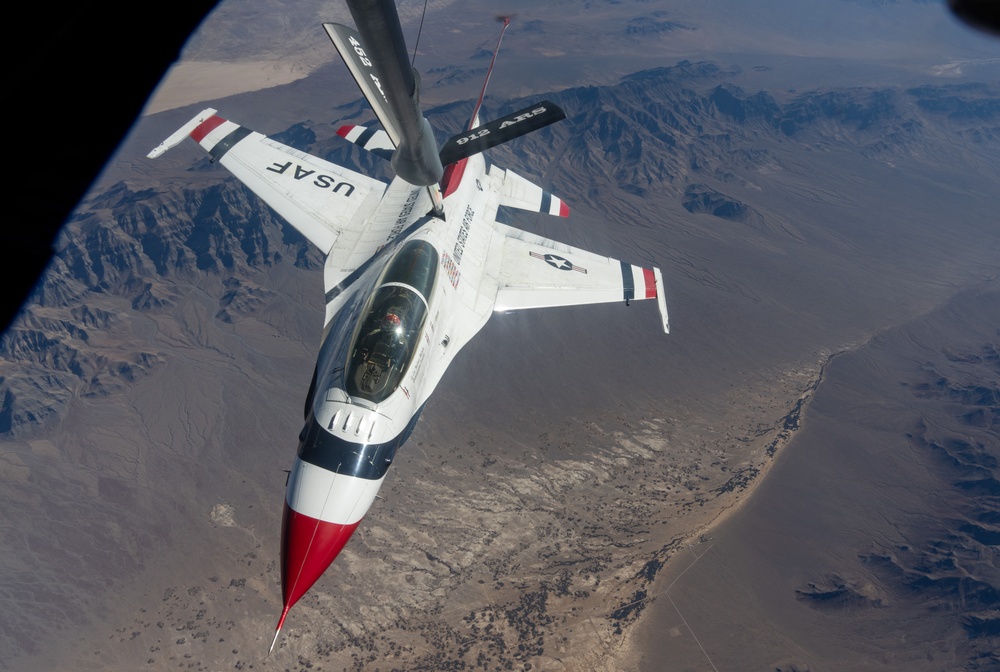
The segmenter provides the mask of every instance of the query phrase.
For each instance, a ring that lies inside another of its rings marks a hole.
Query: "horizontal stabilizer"
[[[344,125],[337,130],[337,135],[386,160],[391,160],[394,147],[388,134],[383,130],[357,125]]]
[[[441,149],[440,156],[442,165],[449,165],[526,134],[566,118],[563,110],[549,101],[543,101],[537,104],[462,133],[449,139]]]
[[[497,188],[500,198],[500,205],[562,217],[568,217],[569,209],[565,202],[519,175],[508,169],[503,171],[502,183]]]

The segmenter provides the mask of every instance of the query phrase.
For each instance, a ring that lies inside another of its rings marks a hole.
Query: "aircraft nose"
[[[285,612],[301,598],[329,567],[357,528],[361,520],[350,524],[338,524],[317,519],[296,511],[286,502],[284,508],[281,545],[281,584]]]
[[[280,630],[289,610],[313,585],[337,557],[359,525],[375,498],[384,478],[372,480],[335,472],[297,458],[289,475],[283,516],[281,546],[281,582],[284,607],[276,632]]]

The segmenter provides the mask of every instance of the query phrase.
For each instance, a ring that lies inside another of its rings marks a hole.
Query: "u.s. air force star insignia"
[[[534,252],[529,252],[530,256],[544,261],[556,269],[564,271],[576,271],[587,275],[587,269],[576,266],[566,259],[560,256],[552,254],[541,254]]]

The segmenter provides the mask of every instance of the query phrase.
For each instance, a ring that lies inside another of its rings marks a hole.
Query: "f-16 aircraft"
[[[153,159],[190,136],[324,253],[325,325],[317,363],[305,403],[305,423],[287,485],[281,539],[282,612],[275,631],[272,650],[289,611],[338,556],[375,499],[398,449],[409,437],[426,402],[455,356],[497,311],[647,299],[657,300],[665,333],[670,330],[661,274],[658,268],[642,268],[520,230],[497,221],[498,207],[507,206],[563,217],[569,216],[566,203],[516,173],[490,164],[481,152],[565,117],[563,111],[547,100],[483,125],[478,116],[508,20],[504,24],[468,128],[438,148],[431,129],[418,104],[419,80],[410,64],[392,0],[348,0],[358,31],[337,23],[323,25],[381,123],[381,129],[345,125],[337,134],[391,161],[396,177],[387,184],[271,140],[218,115],[214,109],[203,110],[148,155]]]

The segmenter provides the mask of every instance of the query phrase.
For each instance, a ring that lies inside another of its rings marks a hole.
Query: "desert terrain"
[[[994,279],[959,294],[947,304],[900,327],[882,332],[860,349],[837,356],[827,368],[801,430],[743,508],[671,562],[649,616],[636,633],[645,644],[639,669],[922,670],[995,670],[1000,663],[998,656],[997,478],[1000,362],[997,320],[1000,308],[1000,283]]]
[[[143,155],[209,102],[225,115],[305,151],[384,177],[386,167],[333,135],[339,123],[371,121],[338,64],[311,65],[282,21],[270,43],[301,77],[274,87],[267,75],[224,100],[185,101],[195,88],[148,112],[66,228],[56,260],[0,349],[0,498],[3,508],[1,669],[762,669],[890,669],[919,659],[926,669],[987,669],[996,634],[995,520],[969,500],[996,460],[996,402],[962,401],[963,390],[996,387],[988,352],[1000,242],[995,203],[1000,171],[1000,96],[982,43],[947,32],[924,6],[855,4],[873,32],[893,21],[946,35],[915,49],[901,28],[885,29],[881,57],[846,58],[855,45],[806,39],[815,26],[802,18],[767,50],[726,23],[709,23],[689,5],[570,3],[578,19],[558,28],[556,10],[521,8],[525,40],[504,42],[511,62],[486,105],[498,117],[544,94],[569,112],[566,122],[490,152],[492,161],[538,180],[573,207],[569,222],[504,212],[511,224],[611,256],[663,267],[674,333],[661,334],[654,305],[618,305],[496,315],[453,364],[394,465],[380,499],[332,569],[293,611],[274,655],[264,657],[280,608],[277,561],[281,503],[322,324],[322,261],[317,251],[190,143],[151,163]],[[443,136],[465,124],[484,64],[477,50],[496,39],[472,16],[440,5],[423,72],[429,119]],[[188,60],[209,62],[245,42],[207,39],[208,25],[189,48]],[[768,3],[744,25],[767,25],[780,3]],[[267,61],[255,52],[230,67]],[[549,68],[525,66],[544,52]]]

